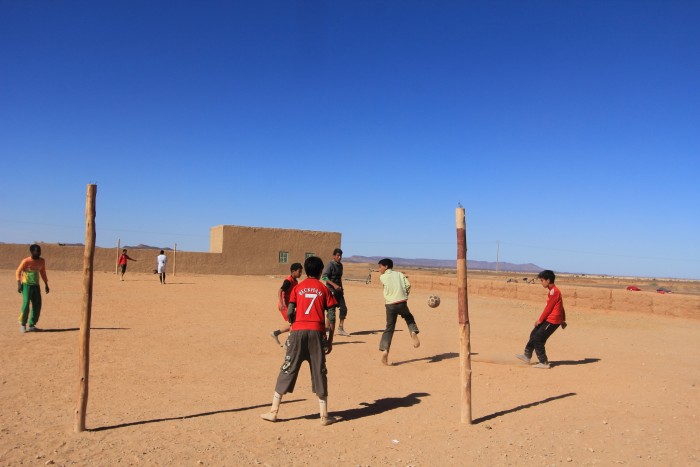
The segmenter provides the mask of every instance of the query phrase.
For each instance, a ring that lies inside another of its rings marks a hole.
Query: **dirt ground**
[[[346,283],[351,337],[338,337],[329,361],[329,411],[342,420],[326,428],[319,425],[317,398],[311,393],[308,370],[304,367],[295,392],[286,396],[280,411],[281,422],[272,424],[258,418],[268,407],[284,352],[268,334],[283,324],[274,304],[281,277],[251,277],[178,275],[161,287],[155,275],[128,273],[123,283],[110,273],[95,274],[87,433],[73,433],[78,381],[78,332],[82,294],[81,273],[48,271],[52,292],[45,297],[39,333],[20,334],[17,319],[21,296],[15,292],[14,271],[2,270],[0,380],[0,465],[432,465],[591,465],[595,464],[698,465],[700,320],[593,310],[567,307],[569,327],[552,335],[547,347],[553,369],[533,369],[515,360],[545,302],[544,289],[541,303],[470,296],[473,379],[473,425],[459,424],[459,369],[456,294],[442,292],[442,305],[433,311],[425,303],[430,290],[414,290],[409,303],[421,330],[421,348],[413,349],[404,323],[400,321],[390,356],[393,366],[382,367],[377,346],[385,322],[381,290],[379,284]]]

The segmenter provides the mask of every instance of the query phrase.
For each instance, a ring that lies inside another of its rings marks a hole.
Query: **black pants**
[[[529,340],[525,347],[524,354],[528,358],[532,357],[533,351],[534,350],[540,363],[547,363],[548,361],[545,348],[545,344],[548,339],[556,330],[561,325],[557,324],[553,324],[545,321],[534,328],[530,335]]]
[[[419,331],[414,318],[409,309],[406,302],[402,302],[398,303],[385,305],[386,309],[386,327],[382,335],[379,348],[380,351],[388,351],[390,348],[398,316],[401,316],[406,322],[410,332],[420,333]]]

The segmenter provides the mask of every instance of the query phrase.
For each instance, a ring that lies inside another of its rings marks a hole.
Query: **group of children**
[[[288,325],[271,333],[274,340],[280,346],[279,335],[285,332],[291,332],[286,342],[287,348],[283,364],[278,375],[271,408],[260,416],[265,420],[273,422],[277,420],[282,397],[288,393],[293,392],[301,365],[305,361],[309,362],[311,373],[312,391],[318,396],[321,425],[325,426],[334,422],[336,418],[329,416],[327,404],[328,395],[326,357],[331,352],[335,328],[335,308],[341,308],[339,332],[344,330],[344,323],[347,313],[342,286],[342,250],[336,249],[333,253],[333,261],[324,269],[322,260],[317,257],[307,258],[303,266],[299,263],[291,264],[290,275],[283,282],[279,292],[278,308]],[[411,285],[404,273],[393,270],[393,260],[384,257],[378,264],[385,302],[386,326],[379,343],[382,364],[388,365],[388,358],[397,319],[400,315],[406,322],[415,349],[420,346],[419,331],[414,317],[407,306]],[[566,328],[565,313],[561,293],[555,285],[555,274],[550,270],[544,270],[537,276],[548,291],[547,305],[536,322],[523,353],[515,357],[529,364],[534,350],[540,362],[534,368],[546,369],[550,368],[545,349],[545,343],[558,327]],[[305,268],[307,280],[297,282]]]
[[[276,422],[282,397],[288,393],[293,392],[301,365],[305,360],[310,363],[312,390],[318,397],[321,424],[325,426],[336,420],[328,414],[327,399],[328,393],[326,355],[332,352],[335,329],[336,308],[340,310],[338,334],[349,336],[344,327],[347,311],[342,284],[343,266],[341,262],[343,251],[337,248],[329,265],[324,268],[324,263],[318,256],[307,257],[303,266],[299,263],[291,264],[289,276],[283,281],[278,298],[278,309],[286,323],[285,327],[272,332],[272,336],[280,346],[279,335],[289,331],[284,361],[278,376],[270,410],[260,416],[266,420]],[[407,304],[411,285],[405,274],[393,270],[393,260],[384,257],[378,264],[385,302],[386,326],[379,343],[382,364],[388,365],[388,357],[398,316],[406,321],[414,348],[420,347],[419,330]],[[549,269],[538,274],[541,285],[548,290],[545,309],[535,323],[523,353],[515,356],[529,365],[534,351],[539,361],[533,368],[544,369],[550,368],[545,348],[546,341],[560,326],[563,330],[567,326],[561,291],[555,286],[555,274]],[[18,291],[23,297],[19,319],[21,332],[34,332],[39,330],[36,326],[40,316],[42,304],[39,278],[43,279],[46,293],[50,292],[45,264],[39,245],[34,244],[29,247],[30,256],[22,260],[16,272]],[[158,258],[158,268],[161,284],[165,284],[165,267],[167,260],[162,249]],[[127,260],[132,260],[124,249],[120,257],[121,281],[126,270]],[[308,277],[299,283],[303,269]]]
[[[157,267],[156,271],[159,276],[159,278],[161,285],[166,285],[166,275],[167,257],[165,254],[164,250],[160,250],[160,252],[156,259],[157,263]],[[129,260],[134,261],[138,261],[135,259],[130,257],[127,253],[127,249],[123,249],[121,254],[118,260],[118,264],[120,271],[120,280],[123,281],[127,268],[127,264]]]

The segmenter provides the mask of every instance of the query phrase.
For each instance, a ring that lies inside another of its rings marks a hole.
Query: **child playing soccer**
[[[138,261],[128,256],[127,251],[127,249],[123,249],[121,254],[118,260],[118,264],[120,268],[120,280],[123,281],[124,279],[124,275],[127,269],[127,266],[128,260],[134,261]]]
[[[406,276],[402,273],[393,270],[393,260],[386,258],[379,261],[380,280],[384,287],[383,292],[385,301],[386,315],[386,328],[382,335],[379,348],[382,352],[382,356],[381,360],[384,365],[388,365],[388,356],[398,316],[400,316],[406,321],[415,349],[421,345],[417,335],[419,331],[414,318],[407,305],[408,296],[410,292],[411,285]]]
[[[328,311],[328,323],[327,328],[332,329],[335,333],[336,325],[336,309],[339,310],[339,322],[338,335],[347,337],[351,335],[344,330],[344,323],[348,311],[344,296],[344,289],[342,283],[343,269],[343,265],[341,261],[343,253],[340,248],[335,248],[331,259],[323,272],[322,277],[338,304]]]
[[[529,364],[534,350],[540,362],[533,367],[540,369],[549,369],[550,365],[546,353],[545,344],[548,339],[556,330],[560,325],[564,330],[567,325],[561,292],[555,285],[555,275],[553,271],[549,270],[545,270],[539,273],[538,278],[544,288],[548,289],[547,303],[544,310],[539,318],[535,323],[535,326],[531,333],[523,354],[516,355],[517,358],[524,362]]]
[[[335,421],[333,417],[329,417],[327,406],[327,380],[326,357],[332,350],[333,332],[331,328],[327,341],[325,337],[325,311],[336,304],[334,297],[319,279],[324,266],[320,258],[312,256],[305,260],[304,269],[308,277],[296,286],[291,293],[287,313],[291,327],[285,359],[277,379],[272,405],[269,412],[261,415],[264,420],[276,422],[282,397],[286,393],[293,392],[300,368],[304,360],[309,362],[311,373],[312,389],[319,399],[321,425],[328,425]]]
[[[298,283],[297,279],[301,277],[303,266],[299,263],[293,263],[290,267],[290,274],[283,282],[279,290],[279,294],[278,309],[286,323],[289,321],[287,311],[291,293],[294,288]],[[291,326],[288,325],[280,329],[276,330],[271,333],[272,337],[278,345],[282,346],[278,336],[283,333],[290,331]]]
[[[29,247],[31,256],[22,260],[16,272],[18,291],[23,297],[21,312],[19,316],[20,328],[21,333],[40,331],[36,326],[40,316],[42,304],[39,276],[43,279],[45,286],[45,293],[49,294],[49,288],[45,265],[45,261],[41,256],[41,249],[39,245],[34,244]],[[28,328],[25,327],[29,324]]]

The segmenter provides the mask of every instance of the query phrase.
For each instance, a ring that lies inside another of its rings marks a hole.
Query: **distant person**
[[[19,318],[21,332],[34,332],[41,330],[35,326],[39,321],[42,305],[39,276],[44,281],[46,295],[50,291],[46,272],[45,261],[41,256],[41,246],[34,244],[29,247],[30,256],[22,260],[16,272],[18,294],[21,293],[23,297],[21,311]]]
[[[127,269],[127,264],[128,260],[134,261],[138,261],[128,256],[127,251],[127,249],[123,249],[121,254],[118,260],[118,264],[120,268],[120,280],[123,281],[124,279],[124,275]]]
[[[165,286],[166,280],[166,272],[167,258],[165,254],[164,250],[160,250],[160,253],[157,258],[157,272],[159,275],[160,283]]]
[[[270,411],[260,416],[264,419],[273,422],[277,421],[278,413],[282,397],[294,390],[301,364],[306,360],[310,363],[312,390],[319,398],[319,402],[321,425],[327,425],[335,421],[333,417],[329,417],[327,405],[327,382],[326,355],[332,352],[333,333],[332,329],[326,339],[325,316],[324,312],[336,304],[335,299],[326,286],[319,280],[324,265],[320,258],[312,256],[305,260],[304,269],[308,277],[294,288],[290,296],[287,312],[291,327],[285,359],[278,375]]]
[[[336,324],[336,310],[339,309],[339,324],[337,334],[346,337],[351,335],[344,330],[344,324],[347,314],[347,308],[344,296],[344,290],[342,285],[343,267],[341,261],[343,253],[340,248],[334,249],[332,258],[329,263],[324,269],[322,277],[337,302],[338,305],[328,310],[328,315],[329,327],[335,334]]]
[[[540,369],[549,369],[550,365],[546,353],[545,344],[548,339],[560,326],[565,329],[567,325],[561,292],[555,285],[555,275],[553,271],[549,270],[544,270],[538,274],[538,278],[544,288],[548,289],[547,302],[543,312],[535,324],[525,348],[524,353],[516,355],[517,358],[524,362],[529,364],[534,350],[540,362],[533,367]]]
[[[298,280],[301,276],[303,268],[300,263],[293,263],[290,268],[290,274],[283,282],[279,290],[278,310],[280,311],[285,322],[289,322],[287,311],[291,293],[294,288],[298,283],[297,278]],[[291,327],[288,323],[287,325],[280,329],[276,330],[271,333],[272,337],[278,345],[282,345],[279,340],[279,335],[290,331]]]
[[[383,285],[383,293],[385,302],[386,316],[386,327],[381,338],[379,349],[382,353],[381,361],[384,365],[388,365],[388,356],[392,341],[396,323],[398,316],[401,316],[407,323],[414,348],[420,347],[420,342],[418,336],[419,331],[414,318],[409,309],[407,303],[411,287],[409,280],[402,272],[393,271],[393,261],[387,257],[378,262],[380,275],[380,280]]]

